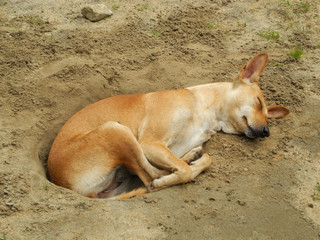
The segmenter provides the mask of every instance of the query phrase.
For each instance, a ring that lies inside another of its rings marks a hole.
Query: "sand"
[[[320,72],[319,67],[320,57],[320,8],[317,0],[300,1],[294,0],[246,0],[152,1],[146,2],[113,0],[103,1],[86,1],[13,0],[0,1],[0,238],[15,239],[220,239],[320,239],[320,193],[316,188],[320,183]],[[232,81],[249,58],[260,52],[269,53],[269,61],[260,79],[260,84],[269,105],[280,104],[290,109],[291,113],[283,119],[269,121],[271,134],[270,138],[251,140],[243,136],[218,133],[205,144],[205,150],[212,158],[214,164],[194,181],[123,201],[87,198],[53,184],[47,178],[46,163],[50,147],[58,131],[68,118],[83,107],[100,99],[120,94],[142,93],[165,89],[176,89],[211,82]],[[81,8],[90,3],[104,3],[115,13],[110,17],[94,23],[81,17]],[[290,51],[299,46],[304,51],[299,59],[289,56]]]

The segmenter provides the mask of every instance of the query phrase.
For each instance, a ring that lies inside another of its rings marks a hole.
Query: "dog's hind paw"
[[[158,177],[150,183],[147,187],[148,192],[154,192],[152,191],[156,190],[156,188],[154,184],[154,181],[162,178],[164,176],[162,175]]]

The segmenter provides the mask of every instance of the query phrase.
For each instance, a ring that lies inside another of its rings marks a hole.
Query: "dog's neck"
[[[198,106],[199,111],[197,116],[201,116],[202,120],[203,121],[208,124],[208,129],[214,131],[222,131],[226,133],[236,133],[235,129],[230,121],[228,103],[233,93],[233,82],[220,82],[218,83],[213,83],[195,86],[186,89],[191,91],[196,99]]]

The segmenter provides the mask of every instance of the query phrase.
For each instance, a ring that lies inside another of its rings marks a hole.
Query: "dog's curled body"
[[[125,198],[177,184],[188,182],[210,166],[211,158],[206,154],[201,155],[203,143],[207,141],[217,131],[236,134],[242,133],[250,137],[266,137],[270,135],[266,120],[269,117],[282,117],[288,114],[288,110],[279,106],[267,107],[262,93],[258,85],[258,79],[267,61],[267,54],[259,54],[250,60],[242,69],[240,75],[232,82],[206,84],[178,90],[167,90],[143,94],[117,96],[101,100],[83,109],[71,117],[62,128],[56,138],[50,151],[48,162],[48,168],[51,180],[56,184],[76,191],[81,194],[91,197],[111,197],[121,194],[119,198]],[[132,190],[133,175],[137,175],[143,183],[145,187],[130,193],[125,193]]]
[[[147,147],[149,142],[160,144],[173,151],[177,158],[181,157],[187,152],[210,138],[205,126],[201,127],[192,114],[195,110],[193,93],[189,90],[183,89],[144,94],[117,96],[105,99],[88,106],[69,119],[61,130],[52,146],[48,163],[51,181],[57,184],[74,190],[84,195],[92,196],[115,186],[116,169],[121,166],[125,166],[135,172],[135,167],[133,163],[137,163],[142,169],[146,169],[146,173],[137,174],[147,184],[161,175],[167,175],[167,171],[162,171],[152,166],[145,157],[141,146]],[[175,166],[170,166],[165,170],[174,171]],[[94,115],[98,112],[100,115],[99,119]],[[168,97],[172,100],[159,100]],[[156,167],[158,163],[153,163]],[[110,196],[115,195],[110,192]]]

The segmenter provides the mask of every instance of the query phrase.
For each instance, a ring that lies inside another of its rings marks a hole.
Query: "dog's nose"
[[[270,134],[269,129],[267,126],[263,126],[262,129],[262,137],[269,137]]]

